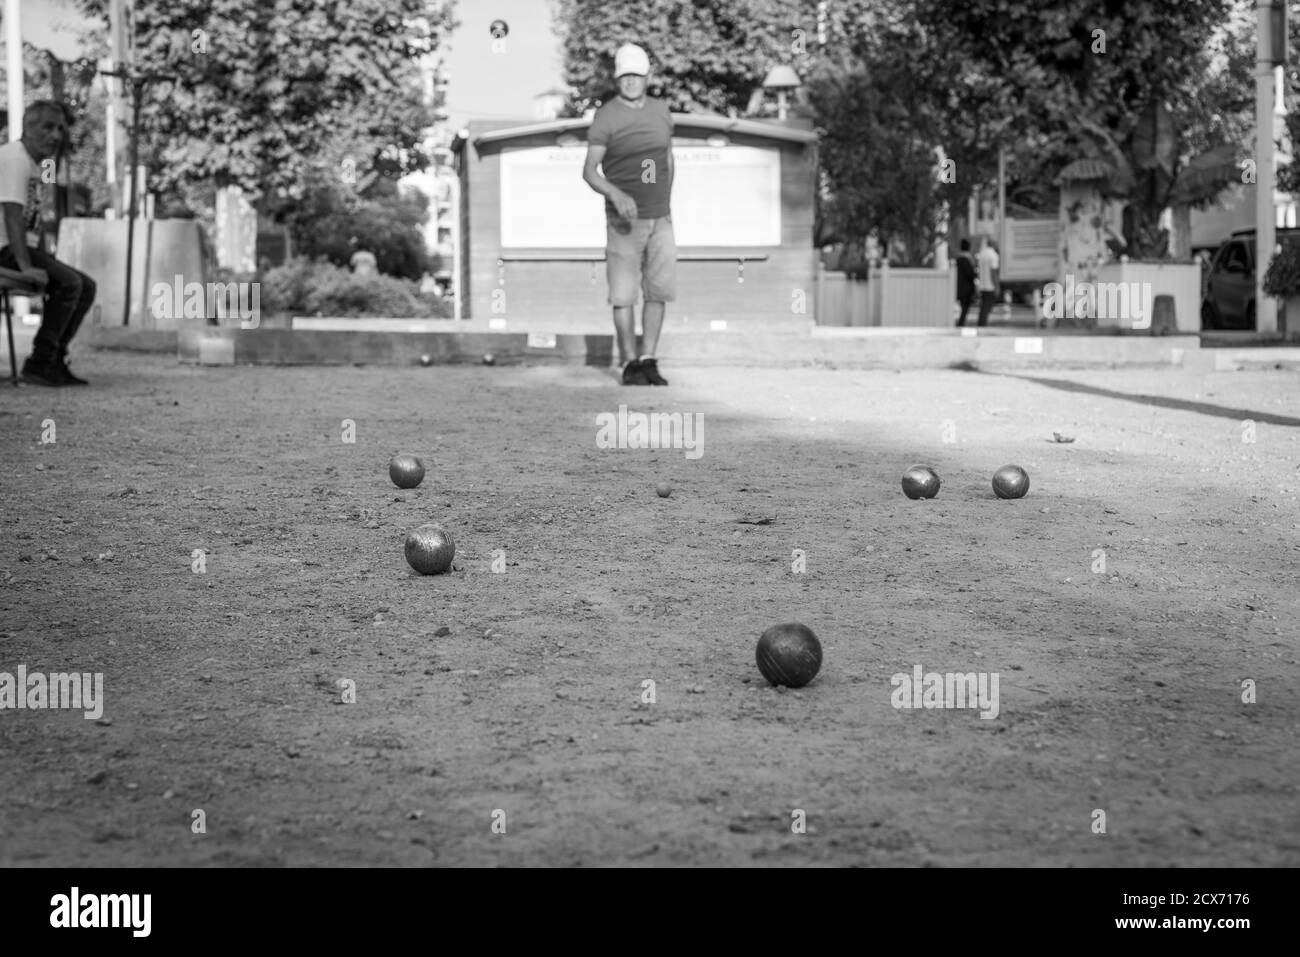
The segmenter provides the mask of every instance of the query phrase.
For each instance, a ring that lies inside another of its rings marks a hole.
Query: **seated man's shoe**
[[[39,363],[30,358],[23,365],[20,378],[25,383],[50,387],[57,387],[63,384],[62,377],[56,366],[50,363]]]
[[[79,386],[89,385],[88,381],[75,375],[70,369],[65,360],[55,364],[54,369],[60,379],[60,385]]]

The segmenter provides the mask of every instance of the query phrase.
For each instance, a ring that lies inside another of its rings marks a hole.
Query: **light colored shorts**
[[[675,300],[677,251],[673,232],[671,216],[652,219],[637,218],[625,232],[620,232],[614,219],[607,219],[607,236],[606,259],[609,292],[608,303],[615,307],[629,307],[636,304],[638,291],[642,293],[646,302],[671,302]]]

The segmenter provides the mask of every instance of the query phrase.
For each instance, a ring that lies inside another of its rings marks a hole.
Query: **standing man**
[[[957,295],[960,308],[960,314],[956,323],[957,327],[964,327],[967,315],[975,296],[977,273],[974,258],[971,253],[969,239],[963,238],[960,242],[960,252],[956,259],[957,277]]]
[[[45,99],[31,104],[23,115],[23,137],[0,147],[0,266],[20,271],[44,292],[45,300],[41,324],[33,342],[33,351],[22,367],[22,381],[45,386],[85,385],[87,381],[74,375],[68,367],[68,347],[95,298],[96,284],[92,278],[45,253],[40,237],[42,166],[49,160],[49,168],[68,134],[67,119],[62,105]]]
[[[999,279],[1000,259],[989,238],[985,235],[981,240],[981,247],[978,260],[980,307],[977,325],[982,327],[987,325],[988,318],[996,298]]]
[[[625,44],[616,51],[614,71],[619,95],[598,109],[588,132],[588,150],[582,177],[592,189],[604,196],[607,225],[607,278],[624,385],[668,385],[659,372],[655,355],[667,302],[674,301],[676,288],[676,249],[671,220],[670,199],[673,174],[672,142],[673,122],[666,102],[645,96],[650,68],[647,52],[635,44]],[[643,297],[643,342],[638,350],[633,312],[639,290]]]

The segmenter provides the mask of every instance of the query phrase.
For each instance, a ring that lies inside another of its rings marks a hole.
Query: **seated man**
[[[68,133],[66,114],[60,105],[49,100],[32,103],[23,114],[23,138],[0,146],[0,266],[21,271],[45,296],[42,321],[33,344],[32,354],[23,365],[22,378],[25,382],[47,386],[85,385],[87,381],[74,375],[67,365],[68,347],[95,298],[96,284],[89,276],[62,263],[44,251],[34,234],[39,233],[44,160],[52,173],[54,160]]]

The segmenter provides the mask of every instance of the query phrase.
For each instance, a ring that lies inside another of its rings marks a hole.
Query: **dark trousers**
[[[959,327],[964,326],[969,309],[973,302],[975,293],[972,289],[971,291],[959,296],[958,300],[960,307],[960,314],[956,325]]]
[[[986,326],[989,315],[996,300],[996,294],[994,291],[980,290],[980,307],[977,326]]]
[[[32,266],[45,271],[50,279],[45,289],[42,321],[34,340],[31,360],[34,365],[47,365],[53,362],[66,361],[69,345],[94,301],[96,293],[96,283],[91,277],[57,260],[40,249],[27,247]],[[11,247],[6,246],[0,250],[0,266],[15,270],[19,268]]]

